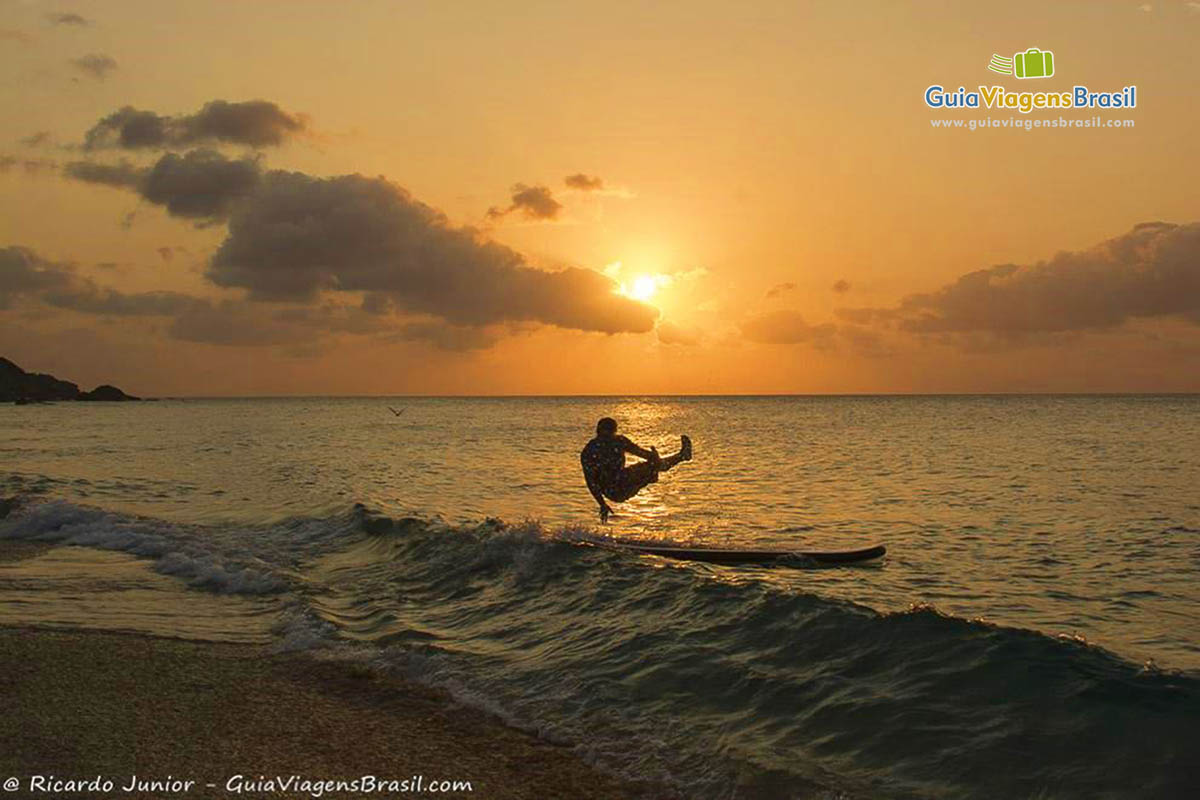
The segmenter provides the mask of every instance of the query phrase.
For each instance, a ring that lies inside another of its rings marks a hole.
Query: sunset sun
[[[659,285],[654,277],[644,275],[636,278],[633,282],[628,295],[637,300],[645,302],[649,300],[656,294]]]
[[[616,293],[641,302],[648,302],[656,296],[661,288],[668,286],[672,283],[671,275],[661,274],[641,274],[628,281],[621,281]]]

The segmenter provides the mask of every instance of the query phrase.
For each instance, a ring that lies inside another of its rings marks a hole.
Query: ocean
[[[458,700],[576,750],[591,762],[638,785],[667,784],[694,798],[1181,798],[1200,792],[1200,396],[851,396],[841,397],[345,398],[206,399],[0,407],[0,496],[16,503],[0,524],[0,537],[79,545],[0,565],[0,623],[140,632],[202,640],[255,642],[396,673],[445,689]],[[694,440],[696,458],[669,471],[600,527],[577,457],[601,416],[613,416],[634,441],[672,454],[685,432]],[[885,560],[851,568],[736,568],[665,561],[618,551],[613,540],[701,546],[830,549],[885,543]]]

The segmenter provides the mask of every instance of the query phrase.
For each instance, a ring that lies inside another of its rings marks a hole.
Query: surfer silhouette
[[[589,490],[598,503],[601,521],[605,522],[614,513],[606,501],[623,502],[634,496],[647,485],[657,482],[659,473],[667,471],[679,463],[692,459],[692,443],[688,436],[681,436],[681,450],[676,454],[663,459],[655,448],[643,449],[624,436],[617,435],[617,424],[614,419],[606,417],[599,420],[596,427],[596,436],[585,446],[580,455],[583,472]],[[625,453],[636,455],[645,460],[625,467]]]

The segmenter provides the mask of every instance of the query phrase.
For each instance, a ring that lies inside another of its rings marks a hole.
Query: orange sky
[[[0,7],[0,356],[89,386],[108,381],[137,394],[646,393],[1083,391],[1200,391],[1200,229],[1192,154],[1200,107],[1195,101],[1200,3],[688,3],[436,3],[4,2]],[[1138,89],[1138,108],[1033,112],[1028,119],[1133,119],[1132,129],[934,129],[931,119],[1026,119],[1012,110],[932,111],[922,100],[929,84],[1031,91]],[[987,71],[988,59],[1037,47],[1055,52],[1055,76],[1028,81]],[[133,121],[153,126],[149,142],[133,138]]]

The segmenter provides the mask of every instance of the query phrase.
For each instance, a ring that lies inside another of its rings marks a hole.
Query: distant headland
[[[0,402],[14,402],[18,404],[57,401],[135,401],[141,398],[128,395],[117,387],[105,384],[87,392],[81,391],[77,384],[45,374],[29,373],[7,359],[0,357]]]

